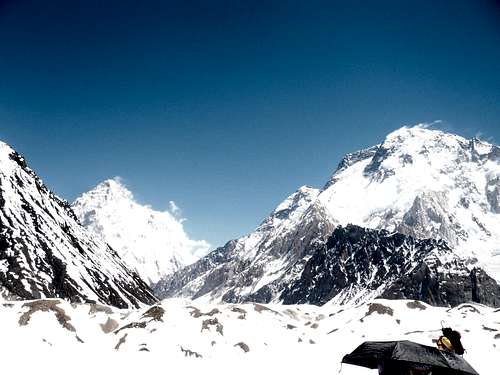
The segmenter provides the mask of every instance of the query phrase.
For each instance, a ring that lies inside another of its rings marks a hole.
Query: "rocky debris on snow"
[[[219,322],[217,318],[212,318],[214,319],[209,319],[203,320],[202,325],[201,332],[205,331],[203,330],[209,330],[210,332],[210,326],[215,326],[216,328],[216,332],[223,336],[223,325]]]
[[[114,348],[115,350],[119,350],[120,346],[126,342],[126,339],[128,335],[128,333],[125,333],[119,340],[115,347]]]
[[[103,324],[100,324],[102,331],[107,334],[108,333],[110,333],[117,329],[119,327],[119,323],[115,320],[109,317],[108,317],[107,321]]]
[[[381,315],[386,314],[392,316],[393,316],[394,312],[392,308],[379,303],[371,303],[367,306],[369,306],[368,311],[365,317],[370,315],[376,312],[377,313]]]
[[[265,306],[260,304],[254,303],[254,310],[260,313],[264,312],[262,311],[270,312],[274,314],[279,314],[278,312],[269,308]]]
[[[407,303],[407,307],[411,309],[416,309],[425,310],[427,307],[419,301],[415,301],[410,301]]]
[[[116,334],[117,334],[123,330],[127,329],[140,328],[146,328],[147,324],[148,323],[144,321],[142,322],[132,322],[122,327],[115,331],[113,332]]]
[[[243,342],[238,342],[238,343],[233,346],[235,347],[239,347],[246,353],[248,353],[250,350],[249,346]]]
[[[108,314],[108,315],[113,313],[113,311],[111,307],[95,303],[89,303],[89,315],[92,315],[98,313],[103,313]]]
[[[70,323],[71,317],[67,315],[65,311],[59,306],[60,302],[59,300],[36,300],[23,304],[23,307],[28,307],[28,311],[24,312],[19,319],[19,325],[24,326],[28,324],[33,314],[37,312],[53,312],[57,320],[61,326],[71,332],[76,332],[74,326]]]
[[[181,345],[180,349],[182,350],[180,351],[184,353],[184,356],[188,357],[192,357],[194,356],[196,358],[202,358],[204,357],[200,354],[194,351],[188,350],[190,349],[184,349]]]
[[[206,313],[202,313],[199,309],[193,306],[188,306],[188,309],[191,309],[190,315],[195,318],[198,318],[204,316],[212,316],[220,313],[220,311],[216,308],[215,308],[210,311]]]
[[[240,314],[239,316],[238,314],[238,319],[245,320],[246,318],[247,313],[244,309],[236,307],[234,307],[230,310],[233,312]]]
[[[147,310],[142,316],[142,318],[150,318],[149,322],[150,321],[163,321],[162,319],[165,313],[165,311],[162,306],[155,305]]]
[[[1,352],[9,358],[22,349],[31,353],[36,353],[51,344],[50,351],[66,356],[72,353],[87,353],[94,358],[98,355],[108,359],[109,352],[119,351],[121,360],[127,361],[140,351],[146,356],[140,358],[148,363],[162,362],[166,358],[184,368],[190,368],[189,361],[195,359],[197,352],[210,362],[231,356],[245,355],[245,347],[234,344],[244,342],[251,350],[252,360],[262,360],[272,358],[314,358],[318,360],[324,357],[329,364],[340,361],[343,355],[364,341],[381,341],[399,339],[406,339],[429,345],[441,335],[441,321],[462,333],[462,341],[467,349],[466,358],[483,375],[495,375],[495,371],[489,371],[487,358],[493,358],[497,355],[500,329],[498,314],[493,308],[473,303],[447,308],[428,306],[424,309],[414,307],[415,300],[377,300],[357,306],[327,304],[323,306],[302,305],[286,306],[275,304],[265,306],[280,314],[255,311],[253,304],[241,305],[214,304],[198,301],[196,306],[201,311],[208,312],[217,309],[221,312],[215,316],[194,319],[190,316],[188,307],[193,301],[176,299],[163,301],[157,306],[168,312],[158,320],[152,320],[148,312],[152,307],[126,311],[117,310],[110,314],[88,314],[89,306],[85,304],[70,304],[60,300],[56,307],[64,309],[82,342],[75,340],[75,333],[68,330],[54,320],[54,311],[43,308],[33,313],[27,325],[18,327],[19,318],[30,309],[21,302],[13,302],[13,308],[0,309],[0,330],[10,338],[0,343]],[[122,330],[118,331],[119,327],[107,333],[102,328],[110,318],[123,324]],[[243,313],[236,309],[245,310],[247,318],[243,321],[237,318]],[[286,310],[295,311],[295,316],[290,315]],[[180,351],[180,347],[193,353]],[[121,321],[122,314],[127,316]]]

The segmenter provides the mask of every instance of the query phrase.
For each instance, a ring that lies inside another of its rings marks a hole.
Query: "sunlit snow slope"
[[[150,283],[156,283],[160,278],[194,262],[208,251],[209,245],[206,241],[195,241],[189,238],[185,232],[181,221],[168,212],[159,212],[136,202],[132,194],[119,179],[106,180],[90,191],[85,193],[74,202],[72,207],[80,221],[85,227],[105,241],[115,250],[129,267],[136,269],[143,279]]]

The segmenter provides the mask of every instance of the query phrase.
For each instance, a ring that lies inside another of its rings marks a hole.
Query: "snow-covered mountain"
[[[359,301],[360,296],[372,298],[378,295],[407,296],[403,290],[396,292],[396,285],[412,288],[427,275],[427,281],[439,284],[432,293],[427,293],[429,302],[437,304],[453,304],[478,299],[480,295],[492,293],[496,296],[487,303],[498,304],[498,286],[487,274],[500,281],[500,147],[476,139],[468,140],[459,136],[419,126],[404,127],[390,134],[381,144],[345,156],[323,189],[302,188],[284,201],[255,231],[216,250],[192,265],[159,281],[154,292],[160,297],[179,296],[229,302],[248,301],[268,302],[272,301],[325,303],[327,299],[336,297],[343,302]],[[341,287],[329,278],[321,279],[319,271],[345,267],[353,253],[353,243],[333,257],[319,257],[320,252],[329,253],[338,247],[331,239],[326,243],[334,228],[341,224],[346,232],[349,224],[376,230],[360,255],[379,258],[379,269],[369,269],[373,264],[350,264],[355,268],[366,268],[357,274],[343,272],[347,283]],[[473,292],[431,301],[447,281],[450,274],[456,283],[464,282]],[[380,249],[380,240],[387,241],[393,232],[403,233],[400,242],[411,244],[412,262],[400,255],[410,248],[394,242],[385,252]],[[321,299],[315,300],[316,293],[305,289],[290,296],[290,288],[299,286],[321,290]],[[416,251],[428,237],[437,240],[425,246],[426,251]],[[395,260],[399,262],[392,271],[385,268]],[[379,271],[378,280],[389,278],[391,282],[373,282]],[[474,277],[488,281],[475,284]],[[410,298],[416,298],[417,291],[413,290]],[[448,245],[441,245],[439,240],[445,240]],[[391,293],[388,288],[395,283]],[[302,293],[308,298],[297,297]],[[314,264],[320,260],[327,263]]]
[[[197,301],[169,299],[154,306],[131,310],[120,310],[97,304],[71,304],[64,300],[53,299],[11,303],[0,305],[0,330],[7,339],[0,341],[0,351],[6,360],[2,365],[5,372],[52,374],[55,366],[62,369],[71,369],[71,374],[84,374],[94,365],[100,373],[134,374],[158,372],[158,368],[165,368],[168,357],[168,369],[180,369],[187,374],[254,374],[263,372],[280,374],[333,373],[343,375],[373,375],[374,371],[360,367],[340,364],[341,358],[364,341],[411,340],[433,347],[441,332],[441,322],[461,332],[463,344],[466,350],[464,357],[481,375],[494,375],[498,373],[498,357],[500,353],[500,311],[478,304],[463,304],[451,309],[435,307],[413,300],[377,300],[355,307],[327,303],[322,307],[308,305],[208,304]],[[57,363],[45,365],[47,358],[57,358]],[[75,366],[75,362],[89,365]],[[27,352],[30,360],[26,361]]]
[[[401,232],[420,238],[443,238],[461,255],[475,257],[496,279],[500,281],[500,147],[475,139],[468,140],[460,136],[421,126],[404,127],[388,135],[383,143],[375,147],[346,156],[318,198],[340,224],[346,225],[350,223],[369,228]]]
[[[110,245],[130,268],[136,269],[140,276],[150,284],[158,282],[160,278],[196,261],[200,255],[206,254],[210,245],[204,241],[195,241],[189,238],[183,228],[182,221],[167,211],[163,212],[156,211],[147,206],[141,205],[135,201],[133,195],[124,185],[118,177],[103,182],[89,192],[85,193],[74,202],[72,207],[79,220],[85,227]]]
[[[80,225],[69,205],[51,192],[28,166],[23,158],[5,143],[0,142],[0,292],[6,298],[31,299],[35,298],[58,297],[77,302],[93,300],[123,308],[152,303],[156,300],[147,284],[140,278],[138,274],[125,266],[117,254],[104,242],[96,238]]]

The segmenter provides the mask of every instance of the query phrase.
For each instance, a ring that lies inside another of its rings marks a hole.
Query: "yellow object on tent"
[[[453,346],[448,338],[444,336],[442,336],[438,339],[437,344],[438,349],[443,350],[454,352],[455,351]]]

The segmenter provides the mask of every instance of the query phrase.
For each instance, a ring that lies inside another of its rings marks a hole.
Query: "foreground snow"
[[[468,304],[451,309],[431,307],[420,302],[379,300],[356,307],[328,305],[320,307],[305,305],[294,306],[247,304],[205,304],[195,301],[177,299],[167,300],[158,305],[138,310],[122,310],[94,304],[70,304],[65,301],[52,299],[27,302],[5,302],[0,305],[0,328],[3,338],[0,342],[4,368],[29,373],[35,370],[38,374],[68,372],[81,374],[90,372],[128,374],[169,372],[178,369],[187,374],[231,374],[280,373],[284,374],[323,373],[339,373],[349,375],[375,374],[374,371],[347,365],[340,367],[340,358],[365,340],[395,340],[406,339],[430,345],[439,336],[441,320],[461,331],[467,352],[465,357],[481,375],[492,375],[498,373],[494,367],[500,352],[500,311],[480,305]]]

